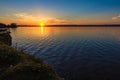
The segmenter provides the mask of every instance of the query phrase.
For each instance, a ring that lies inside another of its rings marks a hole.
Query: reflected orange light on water
[[[66,27],[50,27],[40,26],[38,27],[23,27],[25,28],[21,27],[18,27],[17,30],[13,30],[11,28],[12,33],[11,34],[19,36],[26,38],[26,37],[31,38],[40,38],[42,37],[55,36],[53,37],[58,36],[65,36],[69,35],[67,36],[71,35],[71,37],[75,35],[76,37],[85,36],[90,36],[88,37],[92,36],[92,37],[100,35],[98,36],[101,37],[101,38],[105,36],[105,37],[108,36],[114,36],[115,39],[120,40],[119,34],[120,36],[120,31],[119,31],[120,29],[115,27],[116,28],[105,28],[101,27],[103,28],[96,27],[90,28],[78,27],[80,28],[68,27],[70,28]],[[16,31],[19,33],[15,34]]]
[[[44,27],[42,26],[41,25],[40,30],[41,34],[44,34]]]
[[[40,24],[40,31],[43,36],[44,32],[45,21],[41,21]]]

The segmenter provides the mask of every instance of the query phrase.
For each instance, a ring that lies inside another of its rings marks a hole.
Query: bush
[[[7,27],[5,24],[1,23],[0,24],[0,28],[4,28]]]
[[[5,72],[1,79],[4,80],[60,80],[60,79],[56,74],[55,72],[50,66],[38,64],[39,63],[21,63],[13,67],[10,67],[6,72],[6,74]]]
[[[19,54],[16,54],[16,50],[12,49],[7,46],[6,47],[3,43],[3,45],[0,45],[0,68],[5,67],[9,67],[10,65],[14,65],[18,64],[21,60],[21,58]]]

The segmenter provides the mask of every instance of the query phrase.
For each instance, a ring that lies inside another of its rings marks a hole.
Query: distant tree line
[[[10,28],[16,28],[17,26],[17,24],[16,23],[12,23],[8,25],[4,24],[5,23],[0,23],[0,28],[7,28],[5,27]]]

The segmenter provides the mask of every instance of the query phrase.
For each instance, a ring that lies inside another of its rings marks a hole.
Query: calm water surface
[[[20,50],[22,50],[30,54],[43,59],[45,62],[46,63],[51,65],[55,68],[57,72],[60,76],[65,78],[65,80],[120,80],[120,28],[118,27],[107,28],[103,27],[101,28],[95,27],[91,28],[87,27],[88,28],[79,27],[73,28],[75,27],[66,28],[68,27],[61,27],[63,28],[57,27],[19,27],[15,29],[11,29],[11,33],[13,40],[13,46]]]

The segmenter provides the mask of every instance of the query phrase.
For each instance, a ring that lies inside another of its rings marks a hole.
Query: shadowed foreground
[[[0,42],[0,80],[61,80],[56,73],[55,70],[48,65],[44,64],[42,60],[37,59],[32,56],[26,54],[22,52],[19,52],[12,48],[8,46],[3,43]]]

